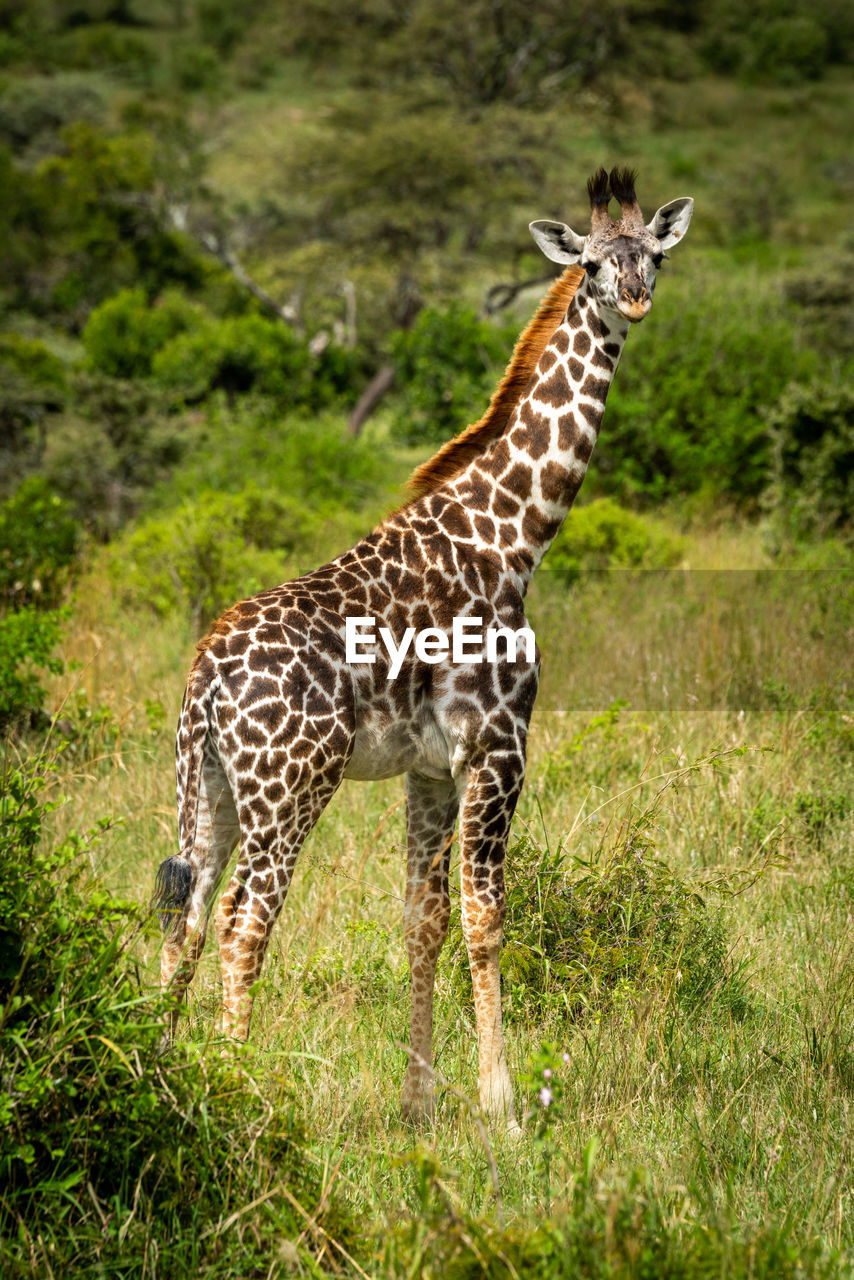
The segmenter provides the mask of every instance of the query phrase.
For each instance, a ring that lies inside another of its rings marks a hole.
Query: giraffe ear
[[[684,236],[692,217],[694,205],[693,199],[689,197],[678,198],[663,206],[657,211],[647,228],[660,242],[662,249],[668,249]]]
[[[578,235],[564,223],[546,220],[540,220],[529,223],[529,228],[536,243],[548,259],[559,264],[573,264],[578,262],[584,250],[585,238]]]

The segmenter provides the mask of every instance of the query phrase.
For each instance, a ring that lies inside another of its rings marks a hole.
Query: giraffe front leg
[[[480,1106],[493,1122],[504,1124],[509,1131],[518,1131],[503,1035],[499,964],[505,914],[504,862],[510,824],[524,776],[524,757],[502,751],[469,772],[464,795],[460,827],[462,910],[463,930],[470,962],[477,1027]]]
[[[452,781],[436,781],[411,772],[406,779],[407,855],[407,877],[404,916],[404,930],[411,977],[410,1054],[402,1094],[403,1115],[415,1120],[431,1118],[434,1110],[434,1086],[432,1068],[432,1037],[434,988],[437,960],[447,934],[450,912],[448,873],[451,846],[459,805],[457,790]]]

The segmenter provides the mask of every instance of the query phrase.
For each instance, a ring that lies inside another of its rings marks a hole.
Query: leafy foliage
[[[34,1249],[57,1259],[73,1254],[78,1274],[81,1263],[120,1269],[123,1276],[150,1273],[152,1256],[173,1276],[251,1274],[283,1236],[297,1236],[315,1211],[326,1230],[348,1239],[353,1230],[330,1201],[305,1153],[304,1138],[285,1106],[274,1111],[245,1074],[212,1055],[207,1059],[185,1052],[164,1060],[160,1047],[167,1005],[144,990],[130,950],[146,920],[138,907],[110,896],[87,872],[91,850],[108,825],[50,847],[43,838],[45,781],[33,768],[7,769],[0,790],[0,836],[4,849],[4,873],[0,887],[0,1227],[5,1275],[29,1274]],[[250,1231],[229,1231],[222,1226],[236,1210]],[[291,1251],[311,1262],[311,1247]]]
[[[148,306],[144,291],[138,287],[121,291],[101,304],[91,314],[82,335],[84,345],[93,368],[113,378],[131,379],[151,376],[153,358],[176,335],[198,323],[199,310],[177,291],[166,292],[155,307]]]
[[[501,966],[507,1009],[510,1017],[542,1017],[550,1008],[559,1007],[570,1017],[610,1009],[619,1011],[640,1001],[649,987],[673,992],[681,1007],[691,1009],[714,997],[734,1015],[743,1015],[745,1004],[742,976],[731,963],[722,915],[656,854],[655,817],[661,804],[661,792],[648,808],[631,816],[618,830],[614,843],[586,860],[576,859],[575,874],[567,873],[562,848],[551,850],[525,835],[507,853],[507,908]],[[455,938],[453,979],[458,991],[467,989],[465,951],[461,937]]]
[[[103,115],[105,106],[104,99],[91,84],[74,76],[52,76],[48,77],[35,77],[10,83],[0,98],[0,141],[6,143],[16,152],[55,146],[62,129],[73,119],[83,119],[95,122]]]
[[[112,378],[102,374],[81,372],[74,377],[68,411],[57,418],[46,442],[42,471],[52,488],[64,497],[75,514],[101,538],[113,535],[138,508],[153,486],[183,457],[193,433],[185,417],[170,411],[167,395],[151,383]]]
[[[400,331],[394,336],[392,348],[397,370],[399,390],[392,429],[396,438],[409,443],[438,443],[455,434],[483,412],[488,402],[497,371],[507,361],[513,338],[493,324],[479,319],[473,310],[457,303],[445,308],[423,308],[409,331]]]
[[[238,496],[208,494],[171,512],[167,517],[151,517],[112,546],[107,564],[118,591],[126,602],[147,607],[162,616],[176,611],[188,616],[196,633],[225,607],[285,578],[283,554],[269,549],[274,533],[284,544],[290,534],[292,539],[311,522],[272,495],[249,489]]]
[[[683,543],[668,526],[652,517],[635,513],[621,507],[610,498],[602,498],[573,510],[550,548],[544,568],[564,573],[569,581],[576,581],[584,572],[611,569],[654,569],[671,567],[680,561],[683,551]]]
[[[306,348],[285,325],[254,315],[220,319],[206,318],[191,331],[176,336],[159,350],[153,360],[153,376],[163,386],[190,400],[198,400],[217,388],[233,395],[255,390],[292,405],[298,404],[308,389],[310,358]]]
[[[53,653],[61,637],[64,615],[57,611],[42,611],[29,605],[0,618],[0,732],[7,733],[39,720],[45,695],[39,671],[48,671],[56,674],[63,670],[63,662]]]
[[[782,532],[797,538],[824,538],[834,534],[854,537],[854,391],[846,383],[815,382],[790,385],[767,416],[772,442],[772,479],[767,501]]]
[[[747,22],[743,10],[734,0],[718,0],[704,7],[700,29],[700,49],[705,62],[717,71],[737,73],[786,85],[792,85],[819,78],[830,64],[845,60],[850,52],[854,31],[854,25],[846,8],[828,0],[811,5],[802,0],[791,3],[767,0],[754,7]]]
[[[4,480],[0,480],[0,489],[14,485],[28,469],[39,466],[43,460],[47,431],[47,418],[63,409],[67,394],[67,380],[63,364],[43,343],[11,333],[0,335],[0,456]]]
[[[602,433],[594,458],[598,483],[620,495],[654,501],[692,492],[725,493],[730,501],[754,505],[765,484],[770,457],[770,440],[762,410],[776,401],[796,370],[809,374],[816,366],[815,352],[798,349],[793,330],[783,317],[771,315],[759,289],[745,291],[741,282],[718,282],[706,292],[664,281],[654,327],[631,336],[631,348],[611,390]],[[677,354],[690,350],[690,360]]]
[[[11,498],[0,506],[0,606],[23,603],[50,606],[58,603],[80,550],[82,531],[65,502],[52,491],[44,478],[33,476],[23,483]]]
[[[198,256],[180,236],[164,228],[155,192],[158,184],[155,139],[140,131],[110,136],[87,121],[79,120],[63,129],[63,153],[49,155],[31,171],[14,167],[9,157],[0,156],[0,172],[12,190],[0,207],[0,230],[4,247],[0,252],[0,267],[15,301],[30,310],[52,313],[72,327],[81,327],[92,307],[120,289],[140,285],[153,294],[170,284],[201,284],[203,275]],[[44,272],[45,251],[48,246],[54,270]]]

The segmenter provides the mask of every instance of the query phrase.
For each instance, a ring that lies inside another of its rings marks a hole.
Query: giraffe
[[[238,863],[214,913],[222,964],[224,1033],[240,1041],[248,1037],[255,983],[301,847],[343,779],[370,780],[405,774],[407,853],[404,929],[411,979],[409,1059],[402,1094],[403,1114],[417,1121],[433,1115],[432,1027],[435,966],[449,926],[449,851],[458,825],[463,930],[472,976],[476,1020],[480,1105],[492,1121],[518,1132],[502,1028],[498,959],[505,911],[504,861],[511,819],[524,781],[527,734],[538,686],[539,652],[520,654],[527,586],[576,497],[597,437],[608,391],[630,326],[648,315],[661,260],[688,228],[694,205],[688,196],[669,202],[645,226],[630,170],[599,170],[588,182],[591,228],[584,237],[559,221],[534,221],[529,228],[546,257],[565,268],[518,342],[512,359],[484,417],[438,450],[411,478],[412,498],[358,544],[319,569],[238,603],[219,618],[199,645],[186,688],[177,734],[179,852],[160,865],[155,892],[165,928],[160,977],[173,994],[168,1035],[174,1035],[179,1005],[201,954],[219,880],[239,842]],[[457,620],[503,630],[505,654],[490,661],[471,642],[463,661],[437,651]],[[347,661],[346,620],[372,618],[399,646],[396,678],[386,648],[368,643],[363,662]],[[399,656],[407,627],[434,639]],[[613,196],[622,208],[616,221],[608,210]]]

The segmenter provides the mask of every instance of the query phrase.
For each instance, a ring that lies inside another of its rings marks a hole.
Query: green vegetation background
[[[4,737],[0,906],[0,1267],[5,1275],[795,1276],[851,1273],[853,689],[851,685],[854,462],[854,240],[851,233],[854,15],[836,0],[661,2],[449,0],[264,0],[247,13],[223,0],[0,0],[0,730]],[[546,664],[527,785],[513,839],[503,974],[511,1059],[527,1130],[518,1148],[477,1125],[470,991],[460,930],[452,930],[438,984],[439,1123],[422,1136],[401,1129],[395,1101],[404,1063],[406,976],[398,916],[403,867],[399,786],[345,788],[307,847],[264,977],[251,1049],[222,1060],[215,1035],[216,955],[207,956],[177,1055],[161,1058],[156,932],[145,907],[155,867],[173,848],[171,732],[193,641],[222,606],[335,555],[402,499],[407,472],[482,410],[550,271],[526,233],[532,217],[557,217],[585,229],[584,180],[600,163],[636,165],[644,211],[685,193],[697,200],[690,236],[666,264],[651,318],[631,335],[580,504],[554,546],[530,602]],[[377,382],[389,387],[363,421],[352,411]]]

